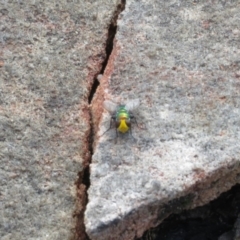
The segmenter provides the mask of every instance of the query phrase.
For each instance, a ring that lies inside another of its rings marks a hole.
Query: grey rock
[[[0,41],[1,46],[0,67],[0,210],[0,236],[1,240],[14,239],[42,239],[46,240],[79,238],[83,239],[84,233],[83,219],[76,224],[77,216],[83,214],[84,204],[84,187],[78,181],[78,173],[84,170],[90,157],[87,140],[90,129],[90,120],[87,101],[94,78],[100,71],[105,57],[105,46],[110,22],[119,1],[108,0],[100,1],[76,1],[72,0],[46,1],[41,0],[23,1],[7,1],[0,2],[0,16],[1,20]]]
[[[99,131],[91,166],[91,185],[88,191],[89,202],[85,214],[86,231],[92,240],[133,239],[142,235],[145,230],[155,226],[172,213],[202,205],[214,199],[240,181],[240,150],[239,145],[240,135],[239,60],[240,38],[239,23],[239,1],[158,1],[128,0],[124,11],[120,15],[114,48],[105,71],[100,81],[100,86],[95,99],[95,114],[99,122]],[[141,105],[135,115],[139,123],[139,127],[133,124],[132,130],[135,141],[126,135],[119,136],[115,145],[115,128],[102,135],[109,125],[104,122],[111,119],[109,113],[99,109],[103,100],[103,94],[105,99],[118,101],[139,98]]]

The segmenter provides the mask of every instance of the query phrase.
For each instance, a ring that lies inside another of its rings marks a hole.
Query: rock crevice
[[[239,91],[239,65],[238,61],[240,45],[236,40],[239,36],[238,23],[238,3],[233,1],[224,4],[220,1],[201,1],[194,4],[190,1],[160,1],[128,0],[123,13],[118,20],[118,30],[115,37],[113,50],[110,56],[98,89],[92,103],[94,133],[103,132],[108,126],[104,121],[110,116],[101,108],[104,97],[114,100],[118,98],[129,99],[140,98],[141,104],[136,115],[141,128],[133,128],[134,140],[129,139],[127,135],[121,136],[115,145],[115,130],[109,131],[103,136],[96,137],[90,170],[91,185],[88,191],[89,200],[85,214],[86,230],[92,240],[131,239],[141,236],[146,229],[153,226],[178,208],[190,208],[205,204],[239,182],[240,164],[240,151],[238,142],[240,138],[239,112],[240,100],[237,96]],[[172,208],[168,208],[168,203],[176,203]],[[166,215],[161,206],[167,206]],[[184,200],[184,204],[178,202],[179,198]]]

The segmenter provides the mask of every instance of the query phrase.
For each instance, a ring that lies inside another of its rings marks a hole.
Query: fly
[[[110,126],[103,134],[103,135],[113,127],[113,123],[115,125],[116,133],[117,137],[119,132],[125,134],[123,133],[129,132],[129,133],[133,138],[131,129],[133,120],[137,125],[138,125],[136,120],[132,112],[134,110],[136,110],[139,105],[139,99],[135,99],[130,101],[125,104],[121,104],[119,105],[111,101],[107,100],[104,101],[104,107],[111,115],[111,121]]]

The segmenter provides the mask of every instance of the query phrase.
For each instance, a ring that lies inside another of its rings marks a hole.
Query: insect
[[[107,100],[104,101],[104,107],[111,115],[111,120],[110,127],[101,135],[103,135],[112,128],[113,123],[115,124],[116,134],[116,136],[118,136],[118,132],[123,133],[129,132],[130,133],[132,137],[131,126],[132,121],[133,121],[138,125],[136,120],[132,112],[132,111],[136,109],[139,105],[140,104],[139,99],[135,99],[130,101],[125,104],[122,104],[118,105],[118,104],[111,101]]]

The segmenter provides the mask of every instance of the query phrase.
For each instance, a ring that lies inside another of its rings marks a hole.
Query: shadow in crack
[[[234,239],[234,236],[236,228],[234,225],[237,219],[240,218],[240,185],[236,184],[231,190],[220,195],[220,197],[206,205],[196,208],[192,210],[184,211],[180,214],[173,214],[168,218],[163,221],[159,226],[146,232],[143,237],[137,240],[221,240],[229,240]]]

